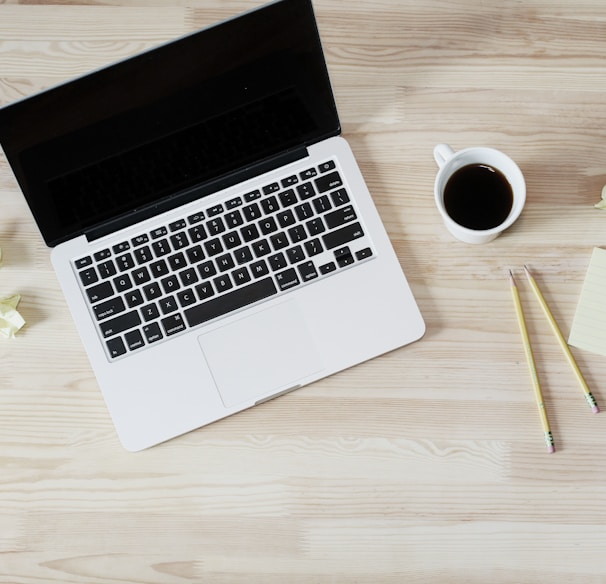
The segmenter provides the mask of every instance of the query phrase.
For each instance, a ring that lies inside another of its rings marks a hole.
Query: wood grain
[[[546,455],[505,272],[529,263],[566,337],[570,328],[593,246],[606,247],[606,213],[593,208],[606,181],[606,4],[597,0],[486,0],[380,0],[314,1],[345,137],[350,141],[427,322],[427,335],[416,343],[254,409],[133,456],[121,449],[50,264],[49,256],[4,158],[0,156],[0,243],[5,257],[0,273],[0,297],[20,291],[27,325],[12,342],[0,339],[0,583],[334,583],[596,584],[606,582],[606,468],[600,455],[606,447],[606,413],[592,415],[531,292],[522,280],[520,289],[558,451]],[[257,5],[253,0],[135,0],[81,1],[0,1],[0,105]],[[446,231],[433,204],[434,144],[447,141],[456,149],[479,144],[501,148],[516,160],[526,176],[529,197],[522,218],[500,238],[482,247],[457,243]],[[606,409],[606,357],[572,349],[598,401]]]

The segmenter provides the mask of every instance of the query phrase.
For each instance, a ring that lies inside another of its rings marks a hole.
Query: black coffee
[[[459,225],[476,230],[484,230],[493,228],[503,223],[510,213],[513,203],[513,194],[511,186],[505,176],[498,170],[487,165],[479,164],[473,164],[458,169],[449,179],[444,192],[444,205],[447,213]]]

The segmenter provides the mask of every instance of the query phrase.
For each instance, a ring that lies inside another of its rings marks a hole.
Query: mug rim
[[[445,221],[467,235],[488,236],[500,233],[512,225],[519,217],[525,205],[526,199],[526,184],[523,174],[515,161],[505,153],[495,148],[480,146],[472,146],[454,152],[452,156],[438,169],[434,184],[434,197],[437,208]],[[458,170],[470,164],[485,164],[493,167],[501,172],[511,187],[514,201],[511,209],[506,219],[497,226],[483,230],[466,227],[455,221],[446,211],[443,200],[445,187],[450,177]],[[492,164],[480,155],[467,163],[460,164],[460,159],[471,153],[479,153],[482,152],[498,156],[508,164],[510,168],[506,172],[500,164]],[[512,183],[512,178],[516,178],[517,186]],[[443,180],[444,175],[448,176]]]

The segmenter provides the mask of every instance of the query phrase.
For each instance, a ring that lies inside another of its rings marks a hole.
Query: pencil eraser
[[[595,406],[591,406],[593,407],[591,408],[593,413],[599,413],[600,410],[598,406],[597,405],[593,405]]]
[[[555,446],[553,445],[548,445],[547,448],[548,453],[554,453],[555,451]]]

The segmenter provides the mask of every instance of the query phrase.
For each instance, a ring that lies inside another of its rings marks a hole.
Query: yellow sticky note
[[[17,306],[20,300],[20,295],[15,295],[10,297],[0,299],[0,335],[9,338],[14,337],[16,332],[24,326],[25,322],[24,320],[17,310]]]
[[[586,276],[584,281],[569,337],[569,344],[581,349],[585,349],[597,354],[606,355],[606,304],[604,300],[606,296],[606,249],[594,248]]]

